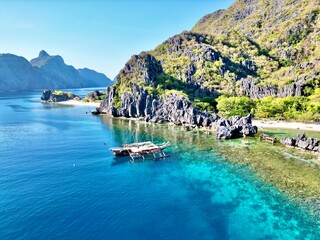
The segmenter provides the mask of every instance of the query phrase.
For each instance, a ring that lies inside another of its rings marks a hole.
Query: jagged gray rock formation
[[[156,56],[160,56],[161,61],[160,62],[165,72],[168,72],[178,80],[181,81],[185,88],[190,90],[189,98],[217,97],[218,95],[217,89],[220,84],[218,80],[223,78],[228,79],[232,82],[236,82],[242,78],[250,75],[254,75],[257,67],[253,61],[243,60],[240,64],[236,64],[227,57],[222,55],[217,49],[208,43],[209,39],[206,39],[206,36],[188,32],[184,32],[170,38],[152,53]],[[165,71],[169,68],[173,68],[169,71]],[[166,50],[165,55],[163,49]]]
[[[154,86],[155,84],[156,79],[159,75],[163,73],[163,70],[161,65],[160,62],[155,59],[155,57],[150,54],[149,54],[142,52],[141,54],[137,55],[133,55],[130,60],[126,63],[124,67],[117,76],[118,79],[123,82],[129,82],[132,80],[140,81],[148,85]]]
[[[304,150],[316,152],[320,152],[319,144],[319,140],[317,138],[307,137],[305,133],[297,135],[297,137],[289,138],[283,137],[280,141],[283,145],[291,147],[295,147]]]
[[[124,91],[121,95],[121,101],[119,106],[115,107],[115,87],[113,86],[108,89],[106,97],[97,110],[99,113],[106,114],[117,117],[123,116],[124,117],[137,118],[156,123],[170,122],[179,125],[185,125],[195,127],[203,127],[217,130],[217,137],[221,139],[227,139],[254,135],[257,131],[256,127],[252,126],[251,119],[251,115],[244,118],[236,117],[230,118],[229,120],[223,119],[221,120],[218,115],[204,112],[194,108],[188,99],[173,93],[166,95],[163,97],[155,97],[144,89],[140,87],[135,83],[130,83],[130,91]]]
[[[249,77],[240,80],[240,86],[238,89],[238,95],[246,95],[252,97],[250,98],[258,99],[263,98],[269,96],[279,97],[298,96],[303,96],[303,91],[305,87],[310,86],[310,84],[298,82],[294,83],[290,85],[286,85],[282,87],[275,86],[271,85],[261,86],[257,85],[257,84],[253,78]]]
[[[114,116],[119,116],[137,118],[143,118],[147,121],[154,122],[172,122],[178,125],[183,125],[187,124],[202,127],[209,127],[211,123],[217,119],[217,115],[212,115],[206,112],[202,112],[199,110],[194,108],[190,102],[182,96],[179,96],[175,94],[171,94],[167,95],[162,98],[152,96],[154,95],[148,93],[145,89],[141,88],[135,83],[130,83],[131,91],[124,91],[121,96],[121,105],[116,109],[114,105],[114,95],[115,91],[114,87],[110,87],[104,100],[98,110],[99,112]]]
[[[240,118],[239,116],[233,116],[228,119],[224,118],[220,118],[214,125],[215,128],[217,133],[217,138],[220,139],[229,139],[243,137],[248,136],[252,136],[258,132],[258,128],[257,127],[252,125],[252,116],[250,113],[248,116]]]

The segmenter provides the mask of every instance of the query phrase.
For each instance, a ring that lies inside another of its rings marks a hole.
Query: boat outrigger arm
[[[110,148],[110,152],[111,150],[113,152],[115,156],[123,157],[124,156],[130,156],[133,161],[140,159],[144,160],[146,159],[150,159],[165,158],[170,156],[168,155],[167,155],[163,152],[163,148],[164,149],[170,145],[170,143],[168,142],[158,145],[157,145],[152,142],[141,142],[139,143],[125,144],[121,147]],[[145,158],[149,155],[150,157],[150,155],[153,157],[149,158]]]

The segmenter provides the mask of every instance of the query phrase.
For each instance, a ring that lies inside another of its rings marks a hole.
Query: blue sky
[[[235,0],[94,0],[88,1],[84,0],[72,1],[36,0],[32,1],[14,0],[2,0],[0,10],[0,53],[11,53],[25,57],[29,60],[37,56],[39,51],[43,49],[52,55],[61,55],[67,64],[73,65],[78,68],[85,67],[91,68],[104,73],[112,78],[119,72],[131,55],[140,53],[142,51],[151,50],[168,38],[185,30],[190,30],[201,17],[218,9],[226,8],[232,4]]]

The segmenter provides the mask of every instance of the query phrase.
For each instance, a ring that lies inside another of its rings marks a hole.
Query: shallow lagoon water
[[[270,183],[262,180],[249,166],[231,161],[237,151],[240,158],[254,158],[258,155],[254,139],[225,142],[217,142],[212,136],[196,131],[187,132],[182,128],[166,125],[157,125],[105,117],[95,117],[85,113],[92,108],[86,107],[60,106],[38,102],[40,94],[36,92],[0,94],[0,239],[191,239],[320,239],[319,224],[313,216],[309,215],[288,196]],[[153,140],[158,143],[169,140],[172,144],[166,151],[171,157],[158,161],[144,161],[132,163],[125,159],[121,161],[115,160],[108,148],[133,140],[135,128],[139,128],[139,140]],[[260,147],[260,152],[267,151],[270,145],[265,145],[266,149]],[[252,146],[246,147],[247,141],[252,142]],[[249,152],[248,156],[244,156],[244,151]]]

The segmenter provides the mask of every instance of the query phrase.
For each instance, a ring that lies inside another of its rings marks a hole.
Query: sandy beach
[[[89,102],[85,102],[73,100],[70,100],[66,101],[57,102],[54,104],[66,105],[81,106],[99,107],[100,103]]]
[[[265,120],[267,121],[261,120],[253,120],[253,125],[257,126],[259,128],[276,128],[291,129],[295,129],[311,131],[320,131],[320,124],[312,123],[292,122],[281,121],[277,121]]]

